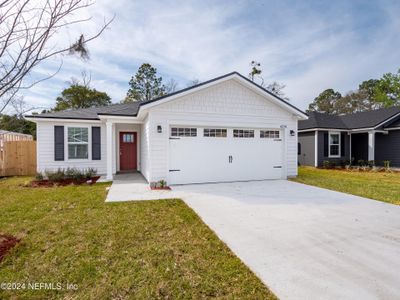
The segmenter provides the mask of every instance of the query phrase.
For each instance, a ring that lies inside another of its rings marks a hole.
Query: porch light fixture
[[[162,133],[162,126],[161,125],[157,125],[157,131],[158,133]]]
[[[295,131],[294,130],[290,130],[290,134],[291,136],[295,136]]]

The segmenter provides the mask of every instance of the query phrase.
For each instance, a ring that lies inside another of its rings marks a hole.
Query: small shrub
[[[167,184],[165,180],[160,180],[159,183],[161,188],[163,188],[167,186]]]
[[[43,181],[44,180],[44,176],[42,172],[37,172],[35,176],[35,180],[39,181]]]
[[[371,168],[373,168],[375,165],[375,161],[373,160],[369,160],[368,162],[368,166]]]
[[[326,160],[324,160],[323,163],[323,168],[328,169],[330,168],[330,161]]]
[[[93,168],[88,168],[84,173],[84,177],[88,179],[92,179],[91,178],[97,175],[97,170]]]
[[[384,162],[383,160],[384,168],[386,169],[390,169],[390,161],[389,160],[385,160]]]
[[[72,179],[74,178],[74,174],[75,174],[77,170],[74,168],[67,168],[65,171],[65,178],[68,179]]]
[[[358,160],[358,162],[357,160],[358,166],[362,167],[365,166],[365,161],[361,159],[362,160]]]
[[[65,179],[65,174],[64,170],[59,168],[57,171],[53,171],[47,170],[46,169],[45,174],[48,180],[52,182],[59,182]]]

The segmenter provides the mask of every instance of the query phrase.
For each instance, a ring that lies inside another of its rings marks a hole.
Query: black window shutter
[[[327,157],[329,156],[329,136],[328,132],[325,132],[324,135],[324,156]]]
[[[298,143],[298,153],[296,154],[301,155],[301,143]]]
[[[341,132],[341,155],[342,157],[345,156],[345,138],[346,134],[345,132]]]
[[[101,140],[100,127],[92,127],[92,160],[101,160]]]
[[[64,126],[54,126],[54,160],[57,161],[63,161],[64,159]]]

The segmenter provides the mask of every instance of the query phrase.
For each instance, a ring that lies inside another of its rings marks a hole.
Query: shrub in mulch
[[[55,171],[47,170],[43,173],[39,171],[36,175],[36,179],[27,184],[28,187],[43,187],[64,186],[72,184],[79,185],[87,183],[92,184],[96,183],[100,176],[97,176],[97,170],[90,168],[83,170],[79,170],[75,168],[71,168],[63,169],[59,168],[59,169]]]
[[[0,234],[0,262],[3,260],[6,255],[16,244],[20,242],[20,239],[8,234]]]

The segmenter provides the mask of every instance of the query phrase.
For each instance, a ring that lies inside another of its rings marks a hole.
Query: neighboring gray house
[[[309,112],[309,120],[300,120],[298,126],[298,160],[300,165],[321,166],[325,160],[339,164],[353,159],[356,164],[359,160],[369,161],[374,160],[377,165],[382,165],[385,160],[390,161],[390,165],[394,167],[400,167],[400,107],[391,107],[370,111],[344,115],[331,115],[323,113]]]

